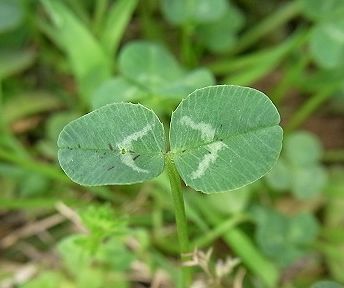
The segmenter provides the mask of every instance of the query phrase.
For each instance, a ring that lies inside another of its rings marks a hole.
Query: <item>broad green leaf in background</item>
[[[311,244],[317,238],[319,227],[313,215],[304,213],[292,217],[288,217],[272,210],[258,209],[259,213],[256,216],[258,226],[256,232],[256,239],[258,244],[263,252],[274,260],[280,267],[286,267],[307,253],[307,246]]]
[[[82,95],[87,103],[89,96],[98,85],[110,77],[111,73],[111,59],[107,55],[101,45],[89,31],[89,30],[61,1],[41,0],[53,23],[53,32],[49,36],[54,37],[54,40],[58,46],[64,50],[68,57],[74,74],[78,81]]]
[[[67,175],[74,181],[80,184],[87,185],[128,184],[141,182],[154,178],[162,172],[164,165],[164,153],[165,147],[163,126],[155,114],[150,110],[140,105],[125,103],[119,103],[105,106],[86,115],[68,124],[60,134],[58,142],[59,151],[58,155],[61,166]]]
[[[308,199],[318,195],[324,188],[327,182],[327,174],[325,169],[321,166],[320,162],[323,152],[321,144],[316,137],[309,133],[301,131],[290,135],[285,139],[284,149],[278,163],[267,176],[266,179],[270,186],[277,191],[282,192],[288,191],[288,188],[298,199]]]
[[[112,78],[104,82],[96,88],[92,96],[92,106],[94,109],[99,108],[107,104],[122,102],[129,102],[135,99],[138,99],[148,93],[143,91],[133,83],[127,80],[123,77],[119,76],[119,77]]]
[[[265,178],[268,182],[270,186],[280,192],[281,191],[286,191],[291,185],[292,180],[291,177],[291,172],[288,165],[285,161],[284,159],[280,158],[276,164],[271,171],[267,174]]]
[[[236,34],[243,26],[244,22],[244,18],[241,12],[237,8],[232,5],[230,5],[226,12],[222,17],[215,21],[197,26],[195,33],[200,42],[205,46],[211,51],[217,53],[225,52],[232,48],[235,44],[237,40]]]
[[[292,173],[293,178],[291,188],[295,196],[300,199],[308,199],[316,196],[322,192],[327,182],[327,174],[325,169],[320,165],[313,165],[309,167],[295,167]]]
[[[175,81],[170,83],[164,87],[161,88],[158,93],[164,96],[174,98],[185,98],[189,94],[195,90],[196,88],[200,88],[206,86],[212,85],[216,82],[213,76],[207,69],[203,68],[199,68],[187,73],[182,73],[182,76]]]
[[[313,21],[315,22],[310,38],[310,51],[315,61],[322,67],[326,69],[331,69],[343,66],[344,62],[344,22],[343,18],[344,12],[344,1],[340,0],[328,0],[324,1],[320,0],[301,0],[304,14]]]
[[[310,133],[301,131],[290,135],[285,141],[284,150],[287,159],[291,164],[299,166],[307,166],[316,163],[321,159],[323,152],[322,146],[318,139]]]
[[[217,212],[224,215],[228,215],[243,212],[247,206],[252,192],[248,185],[244,187],[240,188],[236,191],[228,191],[228,193],[220,193],[212,194],[207,196],[207,205],[209,205],[209,209],[213,208]]]
[[[213,76],[208,70],[200,68],[186,73],[171,53],[161,46],[156,44],[144,41],[136,41],[126,45],[120,53],[119,58],[119,68],[120,76],[104,82],[95,91],[92,96],[92,102],[93,108],[98,108],[106,104],[124,101],[139,101],[147,105],[154,98],[158,99],[156,106],[159,106],[160,101],[165,99],[180,99],[186,96],[197,88],[206,86],[213,85],[215,81]],[[158,110],[162,107],[153,107]]]
[[[315,60],[321,67],[329,69],[339,67],[344,65],[344,19],[342,18],[336,20],[320,23],[314,27],[310,40],[310,50]]]
[[[304,14],[311,19],[316,21],[323,20],[329,20],[327,19],[333,20],[333,18],[342,18],[344,11],[344,1],[340,0],[300,0]]]
[[[177,169],[185,183],[195,189],[207,193],[225,191],[239,188],[258,179],[270,170],[275,163],[280,153],[282,144],[282,130],[279,125],[280,117],[276,108],[265,94],[254,89],[239,86],[221,85],[199,89],[192,93],[181,103],[173,114],[171,119],[170,140],[171,150]]]
[[[182,70],[175,58],[162,46],[152,44],[148,42],[141,41],[139,42],[133,42],[127,45],[120,54],[119,63],[119,68],[122,74],[129,79],[135,79],[138,84],[149,87],[154,91],[170,82],[178,79],[182,73]]]
[[[173,24],[177,25],[191,23],[204,23],[211,22],[218,19],[222,17],[227,10],[228,4],[226,0],[161,0],[161,5],[162,11],[168,21]]]
[[[0,33],[1,33],[5,32],[14,28],[20,24],[23,18],[23,11],[21,2],[18,0],[0,0]]]

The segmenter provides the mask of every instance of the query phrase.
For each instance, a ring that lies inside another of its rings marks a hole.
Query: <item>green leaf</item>
[[[91,100],[93,109],[99,108],[107,104],[132,101],[145,94],[138,86],[122,77],[117,77],[108,80],[104,82],[100,85],[96,89],[92,95]]]
[[[59,151],[58,156],[61,166],[67,175],[74,181],[83,185],[133,184],[157,177],[162,172],[164,165],[164,132],[162,124],[154,113],[143,106],[126,103],[117,103],[102,107],[68,124],[60,134],[58,142]]]
[[[330,69],[338,67],[343,66],[344,62],[344,19],[338,19],[340,20],[331,21],[318,24],[313,30],[311,35],[310,42],[310,50],[316,62],[322,67]]]
[[[175,59],[164,47],[147,42],[139,41],[127,45],[120,54],[119,59],[119,68],[123,76],[124,76],[135,81],[139,84],[149,88],[153,92],[179,78],[183,72],[178,63]]]
[[[303,213],[290,218],[273,210],[258,209],[259,214],[256,217],[258,226],[256,232],[256,239],[258,244],[264,253],[275,260],[280,266],[285,267],[291,264],[307,253],[307,246],[311,244],[317,237],[319,230],[319,226],[316,220],[312,214]]]
[[[68,57],[75,76],[79,82],[79,86],[84,97],[88,97],[99,84],[110,77],[111,71],[111,59],[107,56],[102,47],[84,24],[60,1],[45,0],[41,0],[50,16],[54,25],[52,36],[54,37],[54,41],[64,50]]]
[[[306,132],[298,132],[294,133],[286,138],[284,146],[284,152],[287,159],[292,165],[299,166],[307,166],[312,165],[318,163],[322,156],[323,151],[321,144],[317,138],[310,133]]]
[[[290,188],[292,181],[292,177],[290,169],[287,162],[286,164],[282,158],[281,157],[271,171],[267,174],[265,178],[270,187],[278,191],[284,192],[285,191],[289,188]]]
[[[341,18],[344,12],[344,2],[341,0],[301,0],[301,2],[304,14],[311,19],[316,21],[320,20],[337,18]]]
[[[198,88],[214,85],[215,81],[214,77],[208,70],[203,68],[199,68],[188,73],[180,78],[176,81],[169,84],[159,90],[159,94],[169,97],[174,98],[180,98],[181,96],[185,96],[189,94]]]
[[[116,52],[118,46],[133,13],[137,5],[138,0],[119,0],[114,3],[111,8],[107,17],[105,26],[103,30],[101,35],[102,43],[105,49],[110,53]]]
[[[236,214],[244,211],[249,201],[250,197],[252,193],[248,186],[246,186],[241,188],[236,191],[225,193],[220,193],[212,194],[207,196],[207,204],[210,206],[209,209],[213,208],[212,209],[224,215]]]
[[[280,154],[282,143],[282,130],[279,125],[280,117],[276,108],[265,94],[254,89],[244,87],[223,85],[203,88],[191,93],[178,107],[172,115],[170,134],[171,151],[178,171],[186,184],[197,190],[208,193],[232,190],[246,185],[260,178],[271,169]]]
[[[318,165],[307,167],[295,167],[292,172],[292,179],[291,189],[295,196],[299,199],[308,199],[314,197],[318,195],[322,192],[326,185],[327,181],[327,175],[326,170],[322,167]]]
[[[23,70],[27,68],[34,62],[35,58],[35,53],[29,50],[25,50],[21,51],[0,51],[0,79],[3,79],[14,74],[22,71]]]
[[[191,23],[204,23],[211,22],[218,19],[223,16],[229,6],[226,0],[166,0],[162,0],[161,3],[162,10],[167,20],[171,23],[177,25]]]
[[[40,113],[52,111],[61,108],[62,104],[61,100],[45,91],[28,91],[22,94],[18,94],[10,99],[4,103],[3,112],[3,117],[6,123],[12,123],[20,119]]]
[[[127,102],[131,101],[135,102],[139,100],[145,105],[154,107],[156,111],[169,111],[170,104],[164,105],[163,101],[174,101],[184,97],[198,88],[213,85],[215,81],[214,77],[207,69],[201,68],[189,72],[185,72],[170,52],[160,45],[144,41],[136,41],[125,46],[121,52],[119,58],[119,68],[121,76],[115,78],[104,82],[96,89],[92,96],[92,103],[94,108],[100,107],[106,104],[123,101]]]
[[[320,162],[323,152],[321,144],[317,138],[310,133],[301,131],[289,135],[285,140],[284,149],[282,155],[277,164],[267,176],[266,179],[268,184],[274,189],[278,191],[285,191],[289,189],[298,199],[308,199],[317,196],[324,189],[327,182],[327,174],[325,169],[320,164]]]
[[[212,52],[219,53],[227,51],[234,46],[237,40],[236,34],[243,25],[244,23],[244,18],[240,11],[234,7],[231,6],[226,13],[226,14],[216,21],[198,26],[196,30],[196,36],[200,41],[204,45]]]
[[[19,25],[21,22],[23,17],[23,13],[20,1],[16,0],[0,0],[0,33],[2,33],[12,29]]]

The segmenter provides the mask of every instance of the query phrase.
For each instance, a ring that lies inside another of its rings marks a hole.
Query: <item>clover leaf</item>
[[[183,100],[172,115],[170,134],[171,151],[178,171],[186,184],[197,190],[209,193],[235,189],[248,184],[258,179],[268,172],[277,159],[281,150],[282,130],[279,124],[280,118],[277,110],[267,96],[254,89],[236,86],[219,85],[200,89],[191,94],[187,99]]]
[[[197,190],[207,193],[237,189],[258,179],[268,172],[279,156],[282,140],[282,128],[278,126],[280,118],[276,108],[265,94],[254,89],[237,86],[212,86],[197,90],[182,101],[172,116],[170,132],[170,154],[184,182]],[[60,164],[68,176],[77,183],[88,185],[127,184],[141,182],[157,176],[162,172],[164,165],[165,148],[163,127],[156,115],[150,110],[140,105],[125,103],[117,103],[102,107],[68,124],[60,134],[58,141]]]
[[[277,164],[267,176],[266,179],[270,186],[277,191],[283,192],[289,189],[298,199],[307,199],[318,195],[324,187],[327,181],[327,175],[325,169],[320,165],[320,161],[323,152],[322,147],[318,140],[312,134],[304,132],[297,132],[286,138],[283,153]]]
[[[188,72],[182,68],[171,53],[162,46],[152,43],[144,41],[137,41],[127,44],[119,54],[119,71],[120,75],[104,82],[95,91],[92,97],[92,104],[95,109],[107,104],[124,101],[139,101],[148,105],[154,96],[160,100],[170,98],[179,100],[187,95],[197,88],[214,84],[214,77],[208,70],[201,68]]]
[[[69,123],[60,134],[58,141],[59,150],[58,155],[61,166],[67,175],[74,181],[80,184],[90,185],[128,184],[142,182],[157,176],[162,172],[164,165],[164,133],[162,124],[152,111],[140,105],[125,103],[118,103],[103,107]]]

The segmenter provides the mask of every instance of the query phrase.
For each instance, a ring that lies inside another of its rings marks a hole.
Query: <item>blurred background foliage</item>
[[[195,89],[215,84],[235,84],[256,87],[269,95],[280,111],[285,132],[284,146],[280,160],[270,173],[260,181],[238,190],[223,194],[206,196],[184,187],[187,200],[187,214],[194,251],[192,255],[193,287],[294,287],[335,288],[344,283],[344,116],[344,0],[251,1],[247,0],[97,0],[0,0],[0,287],[41,288],[80,287],[84,288],[113,287],[179,287],[178,249],[168,182],[165,175],[141,185],[108,187],[81,187],[69,181],[58,166],[56,141],[59,133],[66,123],[94,109],[110,103],[125,101],[142,103],[155,111],[167,127],[170,115],[180,100]]]

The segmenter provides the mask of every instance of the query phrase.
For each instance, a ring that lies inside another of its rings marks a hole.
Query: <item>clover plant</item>
[[[166,166],[170,181],[175,213],[181,253],[190,252],[187,231],[187,225],[180,176],[186,185],[205,193],[216,193],[240,188],[260,178],[271,169],[280,154],[282,143],[282,129],[279,125],[280,117],[276,108],[265,94],[254,89],[240,86],[218,85],[196,90],[183,100],[172,114],[169,135],[169,145],[165,144],[164,128],[155,113],[139,104],[123,103],[116,103],[105,106],[71,122],[62,131],[58,140],[58,156],[61,167],[72,180],[83,185],[107,185],[140,183],[158,176]],[[170,151],[166,152],[166,147],[170,147]]]
[[[266,178],[267,181],[270,186],[277,191],[282,192],[289,190],[293,193],[296,198],[303,199],[308,199],[316,196],[320,194],[324,188],[327,182],[327,175],[326,171],[320,163],[323,152],[322,146],[318,139],[311,134],[306,132],[297,132],[290,135],[285,139],[284,150],[281,157],[278,162]]]
[[[280,267],[287,267],[307,254],[307,249],[315,240],[319,233],[319,225],[315,217],[310,213],[304,212],[290,217],[273,210],[259,207],[258,207],[252,212],[257,222],[257,229],[255,235],[256,241],[262,252],[270,258]],[[303,232],[307,230],[307,234]]]
[[[231,3],[224,0],[203,0],[199,1],[181,0],[161,0],[161,9],[167,21],[173,25],[181,26],[184,31],[186,37],[190,37],[193,34],[200,43],[209,50],[216,53],[220,53],[225,52],[234,47],[234,46],[237,41],[237,34],[244,25],[244,17],[240,10]]]
[[[344,7],[344,1],[338,0],[330,0],[326,1],[316,0],[302,0],[301,3],[305,14],[310,20],[316,22],[311,32],[310,39],[310,52],[317,64],[321,67],[327,69],[332,69],[340,67],[343,67],[344,61],[344,23],[343,19]]]
[[[119,55],[118,64],[118,68],[120,75],[103,82],[94,92],[92,96],[92,105],[94,109],[98,108],[104,105],[116,102],[141,101],[139,102],[158,110],[171,105],[161,105],[161,101],[180,101],[184,95],[187,95],[196,89],[206,86],[213,85],[215,81],[213,76],[206,68],[200,68],[190,71],[186,71],[177,61],[174,56],[164,47],[155,43],[144,41],[134,41],[124,46]],[[154,105],[155,102],[160,105]]]
[[[23,19],[23,8],[19,0],[0,0],[0,33],[6,32],[15,28],[20,24]]]

